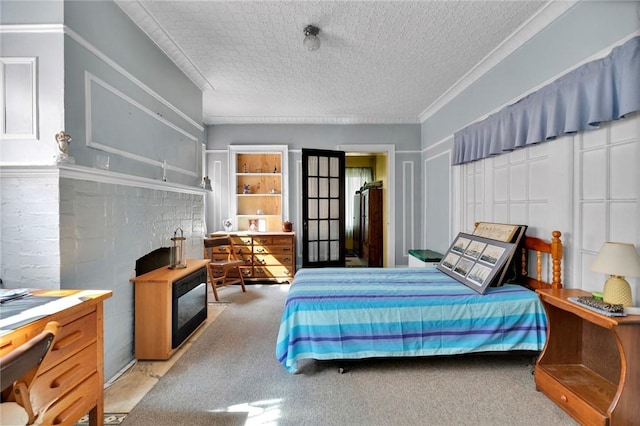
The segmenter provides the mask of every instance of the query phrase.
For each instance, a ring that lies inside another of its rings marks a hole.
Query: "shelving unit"
[[[233,231],[250,231],[250,222],[255,219],[257,228],[254,230],[264,232],[281,231],[283,221],[287,220],[288,214],[287,191],[288,187],[286,170],[288,162],[287,157],[288,148],[283,145],[275,146],[229,146],[230,171],[235,180],[235,192],[231,194],[230,207],[233,220]]]

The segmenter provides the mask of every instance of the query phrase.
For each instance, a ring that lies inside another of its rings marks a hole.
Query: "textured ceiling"
[[[523,29],[537,19],[543,27],[565,10],[571,2],[518,1],[218,1],[117,0],[118,4],[174,61],[203,91],[203,123],[208,124],[233,123],[419,123],[457,90],[461,90],[472,80],[531,36]],[[303,49],[303,29],[308,23],[320,27],[321,48],[315,52]]]

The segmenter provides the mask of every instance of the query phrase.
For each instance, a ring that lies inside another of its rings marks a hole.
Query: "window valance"
[[[640,110],[640,35],[615,48],[607,57],[587,63],[561,77],[548,85],[481,121],[470,125],[454,134],[453,165],[461,164],[500,154],[530,145],[550,140],[563,135],[596,128],[600,123],[619,119],[630,113]]]

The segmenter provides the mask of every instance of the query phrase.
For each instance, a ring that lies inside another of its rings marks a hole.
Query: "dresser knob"
[[[567,396],[565,395],[561,395],[561,398],[560,396],[561,401],[566,403],[568,400]]]

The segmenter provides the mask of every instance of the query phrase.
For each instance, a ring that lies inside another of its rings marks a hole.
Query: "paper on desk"
[[[67,308],[78,304],[85,300],[87,295],[92,293],[89,291],[81,291],[81,292],[55,300],[48,302],[44,304],[24,311],[16,315],[0,320],[0,335],[12,330],[12,325],[21,323],[27,323],[33,320],[55,313]]]

